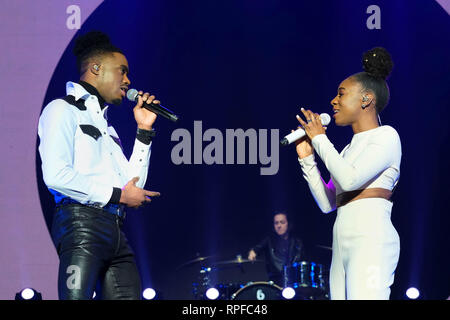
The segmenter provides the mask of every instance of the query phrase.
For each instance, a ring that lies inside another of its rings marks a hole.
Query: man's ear
[[[97,75],[99,74],[100,66],[98,63],[93,63],[90,68],[90,70],[93,74]]]

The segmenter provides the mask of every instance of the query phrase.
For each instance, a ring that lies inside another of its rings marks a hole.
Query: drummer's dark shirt
[[[274,254],[282,261],[286,264],[289,263],[289,239],[286,239],[282,237],[276,237],[274,243]]]
[[[252,248],[256,253],[258,255],[265,254],[266,267],[269,279],[279,285],[283,287],[283,273],[284,265],[289,265],[295,262],[299,262],[305,260],[304,255],[304,248],[301,240],[293,236],[289,235],[287,239],[281,237],[274,233],[267,237],[257,245]]]

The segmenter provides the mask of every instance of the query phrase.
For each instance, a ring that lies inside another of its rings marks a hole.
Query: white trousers
[[[390,219],[392,206],[392,202],[379,198],[368,198],[354,201],[338,208],[336,220],[333,229],[333,249],[330,276],[330,292],[332,300],[355,300],[388,300],[390,295],[390,287],[394,280],[394,273],[399,259],[400,245],[399,237]]]

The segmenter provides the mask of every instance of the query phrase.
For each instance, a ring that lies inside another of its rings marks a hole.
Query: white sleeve
[[[148,146],[137,139],[136,138],[132,153],[128,162],[128,181],[135,177],[139,177],[139,181],[135,185],[140,188],[144,188],[147,178],[149,167],[150,157],[151,153],[151,149],[152,141]]]
[[[316,202],[323,213],[328,213],[334,211],[336,208],[336,189],[331,179],[327,184],[322,178],[313,154],[309,156],[302,159],[298,158],[300,164],[303,172],[303,176],[308,183],[311,192]]]
[[[38,134],[40,139],[39,150],[42,162],[42,166],[43,178],[48,188],[55,190],[83,204],[96,204],[102,206],[106,205],[110,199],[113,191],[113,186],[100,184],[74,170],[73,165],[74,141],[77,128],[76,116],[63,100],[58,99],[51,102],[45,107],[39,120],[38,129]]]
[[[350,191],[357,190],[362,186],[375,177],[390,166],[398,151],[397,147],[399,139],[395,131],[391,129],[378,134],[375,139],[370,139],[368,144],[364,148],[357,158],[351,163],[345,160],[336,150],[325,134],[321,134],[316,136],[312,139],[312,143],[316,152],[318,153],[334,180],[339,184],[343,191]]]

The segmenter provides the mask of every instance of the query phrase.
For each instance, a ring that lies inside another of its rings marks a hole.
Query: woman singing
[[[352,126],[354,135],[350,143],[339,154],[326,135],[318,114],[302,109],[306,122],[297,115],[298,120],[308,136],[295,144],[303,174],[318,205],[323,212],[327,213],[337,209],[337,215],[333,230],[333,250],[330,274],[330,283],[331,299],[389,299],[390,287],[394,280],[394,274],[398,261],[400,248],[399,237],[390,220],[392,205],[390,198],[400,176],[401,145],[399,136],[395,129],[386,125],[380,126],[378,114],[388,105],[389,91],[386,80],[392,69],[393,65],[390,55],[384,48],[377,47],[363,54],[363,66],[365,71],[350,76],[339,85],[336,97],[330,102],[333,107],[335,123],[339,126]],[[314,149],[322,160],[332,177],[328,183],[323,180],[317,166],[314,155]]]

